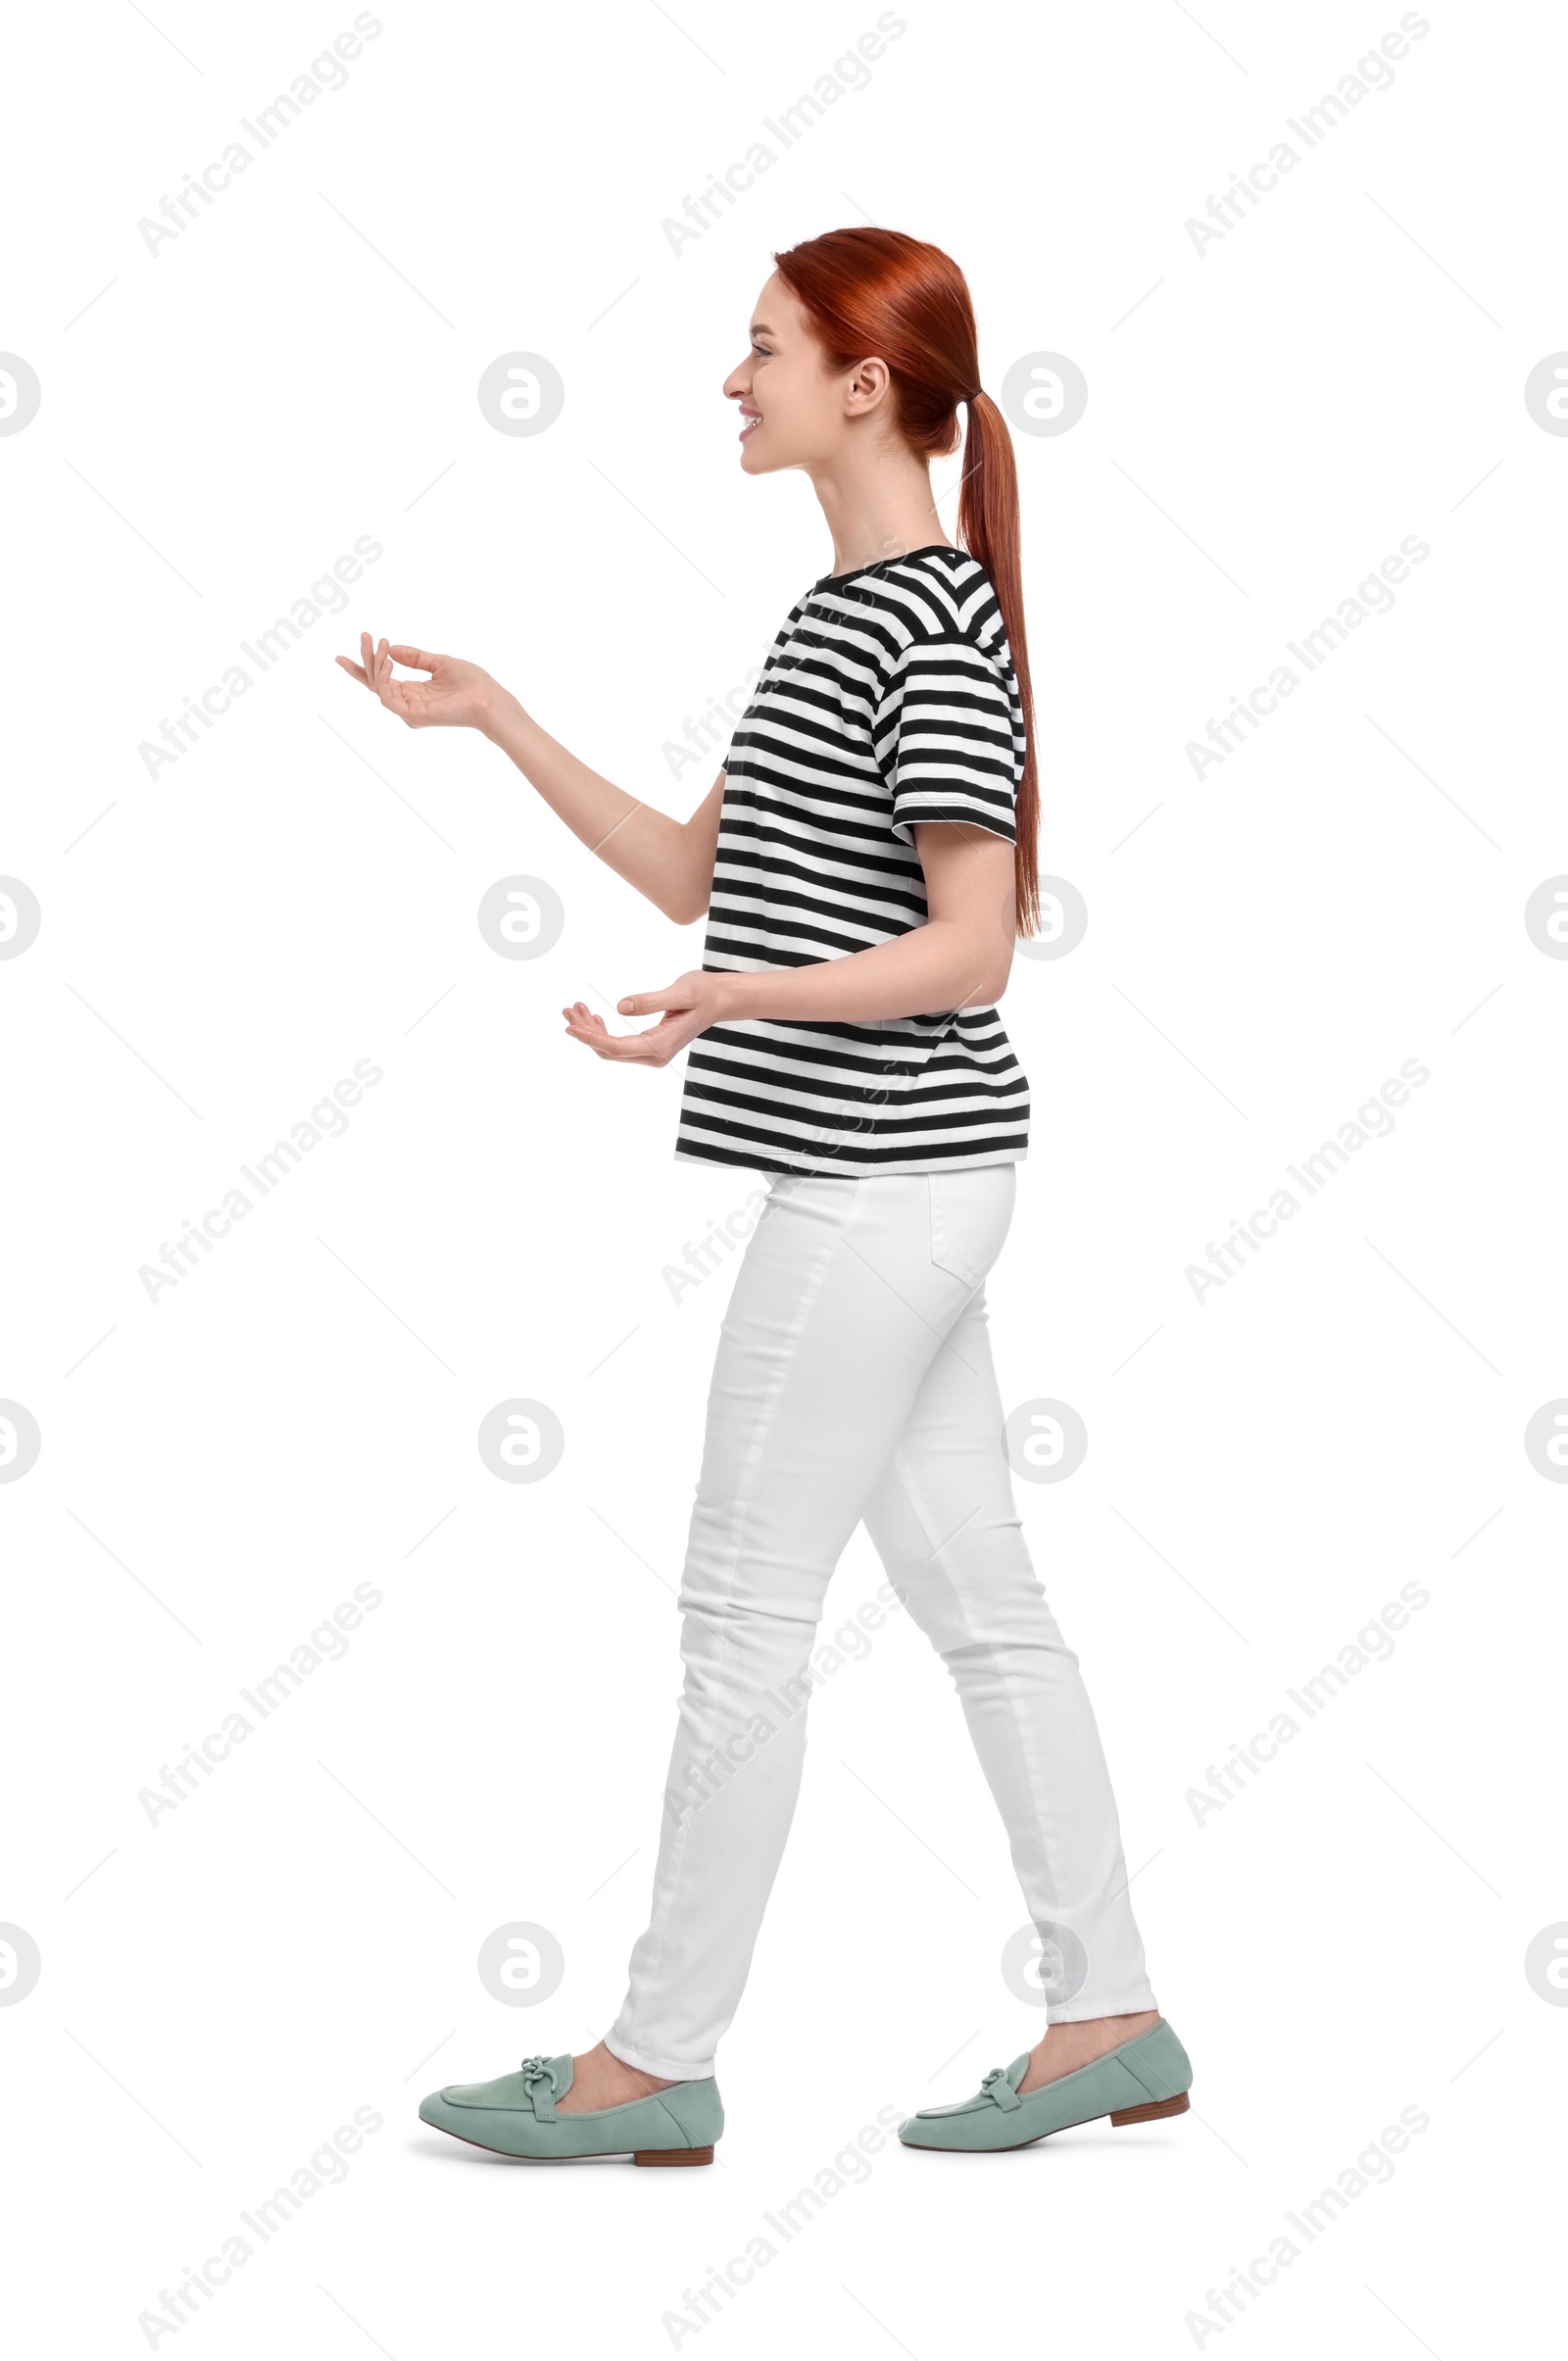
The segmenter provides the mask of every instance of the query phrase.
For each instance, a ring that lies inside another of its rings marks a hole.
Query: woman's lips
[[[743,410],[741,414],[744,421],[739,439],[746,440],[762,422],[760,414],[747,412]]]

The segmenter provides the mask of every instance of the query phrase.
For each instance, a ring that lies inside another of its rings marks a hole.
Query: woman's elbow
[[[1007,988],[1012,962],[1012,947],[1010,943],[1001,948],[988,948],[983,955],[974,960],[970,972],[974,979],[974,986],[965,1005],[990,1008],[1000,1002]]]

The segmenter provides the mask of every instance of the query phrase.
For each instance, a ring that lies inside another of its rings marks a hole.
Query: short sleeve
[[[1009,678],[975,642],[956,636],[910,643],[896,662],[876,715],[875,746],[880,768],[893,793],[891,823],[894,834],[912,845],[914,824],[921,821],[962,821],[977,825],[1010,842],[1015,841],[1014,808],[1021,758],[1021,721]]]

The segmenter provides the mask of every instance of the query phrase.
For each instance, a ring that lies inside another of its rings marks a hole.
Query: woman
[[[564,1011],[567,1033],[608,1061],[662,1065],[689,1047],[676,1156],[763,1170],[770,1195],[737,1272],[717,1353],[682,1589],[684,1690],[668,1777],[651,1923],[634,1947],[625,2004],[599,2045],[425,2098],[421,2118],[478,2145],[522,2156],[632,2153],[640,2163],[708,2163],[723,2124],[713,2052],[737,2006],[800,1786],[809,1655],[829,1575],[863,1518],[895,1589],[952,1671],[1046,1956],[1059,1963],[1043,2041],[956,2105],[921,2111],[900,2129],[907,2146],[1008,2148],[1103,2114],[1118,2122],[1184,2111],[1192,2067],[1155,2006],[1133,1915],[1109,1778],[1082,1679],[1034,1577],[1012,1500],[983,1288],[1006,1233],[1027,1138],[1029,1091],[997,1014],[1017,933],[1037,923],[1037,797],[1012,452],[1003,416],[979,387],[975,325],[964,276],[941,250],[885,229],[838,230],[779,254],[724,396],[739,404],[743,471],[806,470],[832,535],[833,564],[785,619],[712,790],[686,823],[652,810],[578,762],[478,666],[362,636],[362,664],[337,660],[407,723],[475,726],[505,751],[573,833],[678,924],[710,914],[703,968],[617,1005],[657,1023],[617,1037],[580,1002]],[[957,447],[960,403],[969,420],[956,548],[936,520],[928,463]]]

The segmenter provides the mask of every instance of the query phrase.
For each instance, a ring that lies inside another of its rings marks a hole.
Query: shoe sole
[[[451,2131],[444,2126],[429,2125],[464,2144],[470,2144],[481,2151],[507,2157],[512,2160],[543,2163],[611,2160],[630,2154],[634,2164],[641,2166],[711,2165],[714,2160],[714,2147],[710,2144],[704,2147],[674,2150],[588,2151],[578,2155],[542,2156],[501,2149]]]
[[[1107,2118],[1113,2128],[1177,2116],[1190,2110],[1189,2093],[1183,2092],[1170,2099],[1150,2102],[1111,2112]],[[1079,2127],[1075,2124],[1055,2127],[1053,2132],[1038,2134],[1022,2141],[1006,2143],[1000,2147],[974,2150],[923,2141],[900,2143],[911,2152],[975,2153],[1015,2152],[1062,2131]],[[1097,2116],[1081,2119],[1085,2123],[1102,2119]]]

